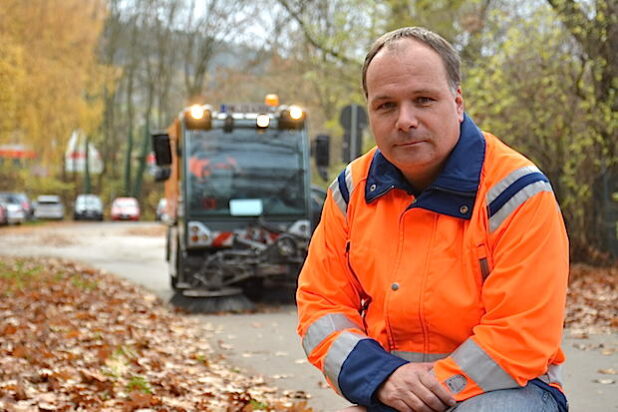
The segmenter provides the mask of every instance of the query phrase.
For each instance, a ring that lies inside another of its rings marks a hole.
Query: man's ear
[[[456,108],[459,122],[463,122],[465,109],[464,106],[464,101],[461,87],[459,86],[456,91],[455,98]]]

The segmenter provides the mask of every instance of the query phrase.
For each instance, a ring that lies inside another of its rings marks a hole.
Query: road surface
[[[27,256],[49,256],[73,259],[126,278],[149,289],[167,302],[172,296],[164,256],[164,226],[150,222],[130,223],[111,223],[63,222],[17,228],[0,228],[0,254]],[[231,315],[199,315],[206,327],[213,332],[212,345],[229,363],[250,374],[263,376],[268,383],[289,392],[290,396],[309,394],[308,404],[317,411],[330,411],[339,409],[350,404],[325,387],[321,374],[307,363],[295,332],[296,314],[294,305],[260,305],[260,313]],[[564,345],[568,359],[565,369],[566,386],[572,412],[605,411],[618,411],[618,375],[604,374],[598,371],[618,371],[618,335],[602,334],[580,339],[575,338],[567,331]]]

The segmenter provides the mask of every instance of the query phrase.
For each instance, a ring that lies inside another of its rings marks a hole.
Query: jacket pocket
[[[492,269],[492,263],[486,246],[484,243],[477,246],[476,251],[477,262],[482,282],[484,282],[490,274]]]

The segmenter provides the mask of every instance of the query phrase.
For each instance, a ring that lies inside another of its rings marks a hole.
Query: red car
[[[115,221],[121,220],[125,220],[138,221],[140,218],[140,208],[137,199],[130,197],[121,197],[116,199],[112,202],[111,209],[111,219]]]

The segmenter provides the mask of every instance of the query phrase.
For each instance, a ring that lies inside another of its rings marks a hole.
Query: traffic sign
[[[347,130],[353,129],[353,125],[357,125],[355,126],[362,129],[366,127],[368,122],[367,114],[364,107],[356,104],[346,105],[341,111],[340,118],[340,124]]]
[[[344,127],[345,131],[343,142],[343,159],[345,163],[349,162],[362,154],[362,135],[363,129],[367,126],[368,120],[367,114],[363,106],[355,104],[345,106],[341,111],[340,118],[340,124]]]

